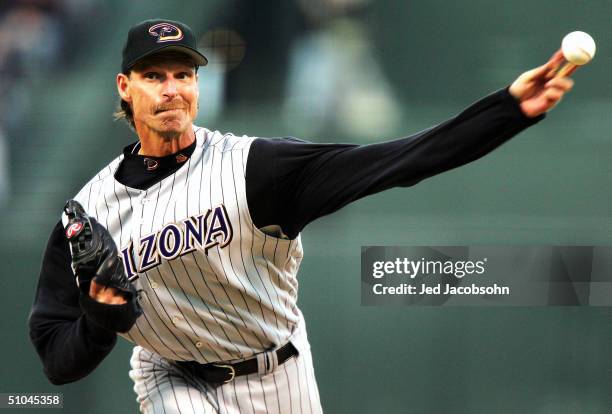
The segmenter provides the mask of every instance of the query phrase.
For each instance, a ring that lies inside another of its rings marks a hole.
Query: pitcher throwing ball
[[[66,206],[48,241],[29,323],[31,339],[43,363],[44,372],[53,384],[73,382],[88,375],[111,351],[119,334],[134,344],[130,374],[142,413],[318,413],[322,411],[304,320],[297,303],[297,274],[303,254],[300,233],[311,221],[331,213],[353,201],[390,188],[411,186],[426,178],[476,160],[543,118],[572,86],[572,79],[553,76],[563,57],[557,52],[547,64],[523,74],[510,86],[481,99],[455,117],[421,133],[393,141],[363,146],[350,144],[316,144],[294,139],[267,139],[223,133],[193,124],[198,108],[198,68],[208,62],[198,50],[191,28],[180,22],[156,19],[139,23],[129,30],[116,83],[121,104],[119,113],[134,130],[139,140],[125,147],[121,154],[90,179]]]

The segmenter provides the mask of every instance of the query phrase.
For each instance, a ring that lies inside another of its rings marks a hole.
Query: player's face
[[[187,61],[177,60],[157,60],[140,65],[132,71],[127,81],[126,90],[133,111],[136,128],[138,132],[150,130],[166,138],[176,138],[190,128],[197,114],[199,94],[198,90],[197,77],[194,66]]]

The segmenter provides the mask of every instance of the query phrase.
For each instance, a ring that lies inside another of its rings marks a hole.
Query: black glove
[[[77,284],[83,294],[80,302],[86,311],[91,310],[99,315],[90,315],[100,324],[122,333],[130,329],[136,319],[142,312],[137,300],[137,292],[127,279],[122,261],[118,254],[118,249],[108,230],[98,223],[96,219],[88,216],[82,206],[76,200],[69,200],[64,207],[64,213],[67,220],[65,227],[65,234],[70,246],[72,261],[72,266],[76,275]],[[92,280],[101,285],[117,289],[128,302],[124,305],[97,304],[89,295],[89,289]],[[111,321],[111,314],[123,312],[122,308],[125,308],[126,317],[119,321]]]

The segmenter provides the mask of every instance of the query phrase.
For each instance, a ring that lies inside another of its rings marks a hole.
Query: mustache
[[[180,102],[170,102],[168,103],[162,104],[156,107],[155,108],[155,114],[165,111],[177,109],[184,109],[187,107]]]

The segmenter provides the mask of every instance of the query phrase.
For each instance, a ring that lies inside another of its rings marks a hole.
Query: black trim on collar
[[[197,144],[197,139],[193,143],[177,152],[163,157],[159,157],[140,155],[137,152],[140,147],[140,143],[139,141],[126,146],[123,151],[124,157],[123,163],[129,164],[133,169],[137,163],[141,170],[147,172],[154,172],[158,170],[164,170],[176,168],[178,167],[188,160],[193,153]]]

